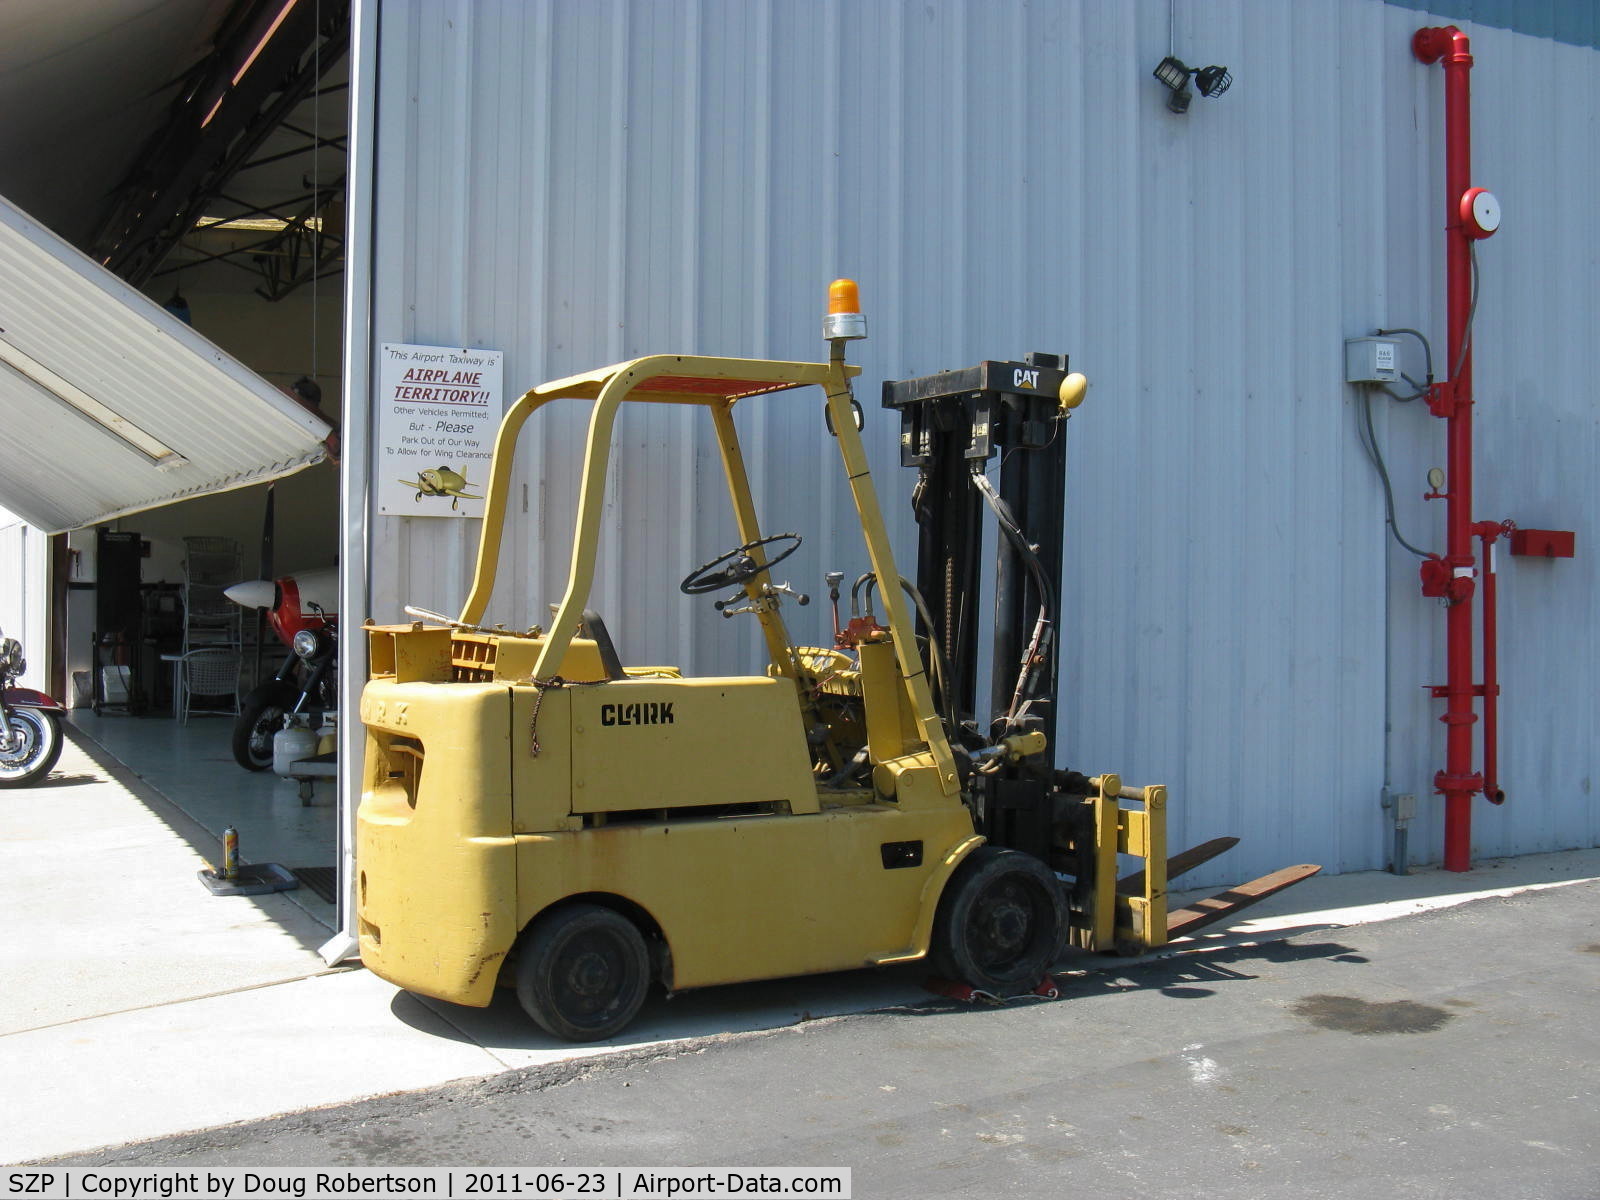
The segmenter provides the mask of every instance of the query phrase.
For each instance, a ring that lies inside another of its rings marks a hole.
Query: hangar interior
[[[337,426],[341,397],[344,202],[348,129],[349,4],[338,0],[171,0],[139,5],[101,0],[65,5],[18,0],[0,8],[0,100],[10,117],[0,125],[0,196],[155,302],[259,378]],[[295,782],[237,766],[229,749],[238,697],[278,670],[289,651],[256,611],[220,598],[221,586],[337,567],[339,488],[337,463],[328,458],[288,474],[264,465],[258,483],[237,477],[178,501],[89,522],[50,538],[43,559],[46,593],[32,607],[49,613],[47,634],[31,631],[32,681],[72,705],[74,723],[218,835],[230,824],[240,830],[244,856],[310,865],[333,861],[332,779],[315,783],[309,808]],[[206,696],[185,685],[184,651],[213,645],[237,652]],[[70,423],[44,434],[50,460],[69,464],[75,453]],[[217,424],[253,419],[217,406]],[[113,513],[120,502],[108,486],[98,498]],[[332,908],[301,889],[326,921]],[[28,305],[26,288],[17,286],[10,302]],[[87,501],[74,520],[94,514]],[[104,394],[115,409],[115,383]]]

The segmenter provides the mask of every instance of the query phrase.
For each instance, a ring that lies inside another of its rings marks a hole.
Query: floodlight
[[[1172,113],[1182,114],[1188,110],[1193,97],[1189,84],[1190,76],[1194,77],[1202,95],[1212,98],[1222,95],[1231,86],[1232,76],[1226,67],[1214,65],[1193,70],[1179,59],[1169,54],[1152,73],[1170,92],[1166,105]]]

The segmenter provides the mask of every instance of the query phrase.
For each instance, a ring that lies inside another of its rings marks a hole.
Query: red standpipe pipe
[[[1435,790],[1445,797],[1444,869],[1463,873],[1471,867],[1471,802],[1483,786],[1483,777],[1472,770],[1474,712],[1472,598],[1475,589],[1472,544],[1472,356],[1467,339],[1472,287],[1469,239],[1462,222],[1461,199],[1471,186],[1470,73],[1473,61],[1468,37],[1454,26],[1420,28],[1411,39],[1414,56],[1424,64],[1442,60],[1445,79],[1446,197],[1448,360],[1453,370],[1433,411],[1446,417],[1448,477],[1446,551],[1447,680],[1445,685],[1446,765],[1435,777]]]
[[[1505,797],[1498,783],[1497,725],[1499,691],[1497,665],[1497,595],[1495,561],[1495,541],[1503,534],[1508,536],[1512,530],[1511,522],[1478,522],[1472,530],[1480,538],[1483,565],[1481,594],[1483,615],[1482,645],[1483,697],[1483,794],[1492,804],[1503,804]]]

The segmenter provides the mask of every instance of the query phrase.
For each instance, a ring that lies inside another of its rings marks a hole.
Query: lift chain
[[[537,731],[537,724],[544,694],[547,689],[589,686],[600,686],[608,680],[578,681],[567,680],[559,676],[555,676],[545,681],[534,679],[529,681],[535,690],[535,697],[529,722],[529,747],[530,757],[536,758],[542,753]]]

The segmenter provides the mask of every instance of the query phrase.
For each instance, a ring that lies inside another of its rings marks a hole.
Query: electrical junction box
[[[1368,384],[1391,383],[1400,380],[1398,341],[1377,337],[1346,338],[1345,345],[1345,379],[1347,383]]]

